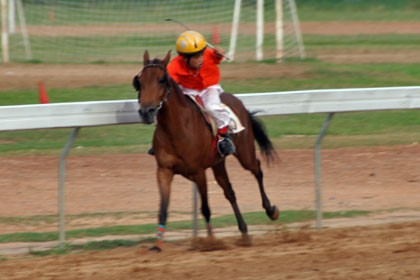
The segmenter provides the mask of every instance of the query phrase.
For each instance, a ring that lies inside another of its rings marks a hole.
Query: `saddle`
[[[199,109],[207,123],[214,137],[217,136],[218,128],[214,119],[208,112],[204,107],[204,105],[200,97],[188,94],[186,94],[193,102]],[[229,132],[234,134],[239,132],[245,129],[244,127],[237,116],[229,106],[223,103],[221,103],[222,106],[228,113],[230,117],[230,121],[228,126],[229,130]]]

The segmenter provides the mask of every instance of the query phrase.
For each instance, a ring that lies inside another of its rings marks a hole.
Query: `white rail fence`
[[[342,112],[379,110],[414,109],[420,109],[420,87],[365,88],[318,90],[260,93],[236,94],[250,111],[258,110],[260,115],[328,113],[314,146],[315,160],[314,171],[316,214],[316,228],[322,228],[321,168],[320,163],[320,146],[329,124],[334,114]],[[105,101],[62,103],[33,105],[0,106],[0,131],[6,131],[36,129],[65,128],[73,128],[69,138],[63,149],[60,160],[59,193],[59,242],[63,245],[65,241],[64,216],[64,202],[65,160],[69,150],[80,128],[94,126],[141,123],[138,111],[138,105],[137,100],[119,100],[117,101]],[[197,209],[193,210],[196,218]],[[195,227],[194,234],[198,231]],[[194,200],[194,205],[198,204]]]

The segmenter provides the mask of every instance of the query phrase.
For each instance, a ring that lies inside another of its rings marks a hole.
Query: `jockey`
[[[220,48],[216,47],[213,49],[207,48],[207,43],[202,34],[194,31],[186,31],[178,36],[176,43],[176,48],[178,55],[169,64],[167,69],[171,78],[178,83],[183,93],[200,97],[204,105],[204,107],[215,120],[218,130],[218,139],[217,147],[220,154],[226,156],[235,152],[235,147],[228,134],[228,125],[230,121],[230,117],[228,113],[221,105],[220,94],[224,91],[219,83],[220,77],[220,71],[218,66],[223,58],[224,51]]]

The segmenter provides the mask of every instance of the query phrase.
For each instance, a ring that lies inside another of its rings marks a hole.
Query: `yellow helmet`
[[[184,32],[180,34],[178,38],[177,37],[176,46],[177,52],[181,55],[189,56],[197,54],[205,50],[206,46],[207,48],[207,43],[203,35],[197,32],[189,30]]]

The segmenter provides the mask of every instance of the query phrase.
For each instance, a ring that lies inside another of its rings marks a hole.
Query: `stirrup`
[[[234,144],[232,140],[228,137],[224,137],[223,139],[218,140],[217,145],[217,149],[220,155],[222,156],[226,156],[232,154],[236,152],[236,149]]]

